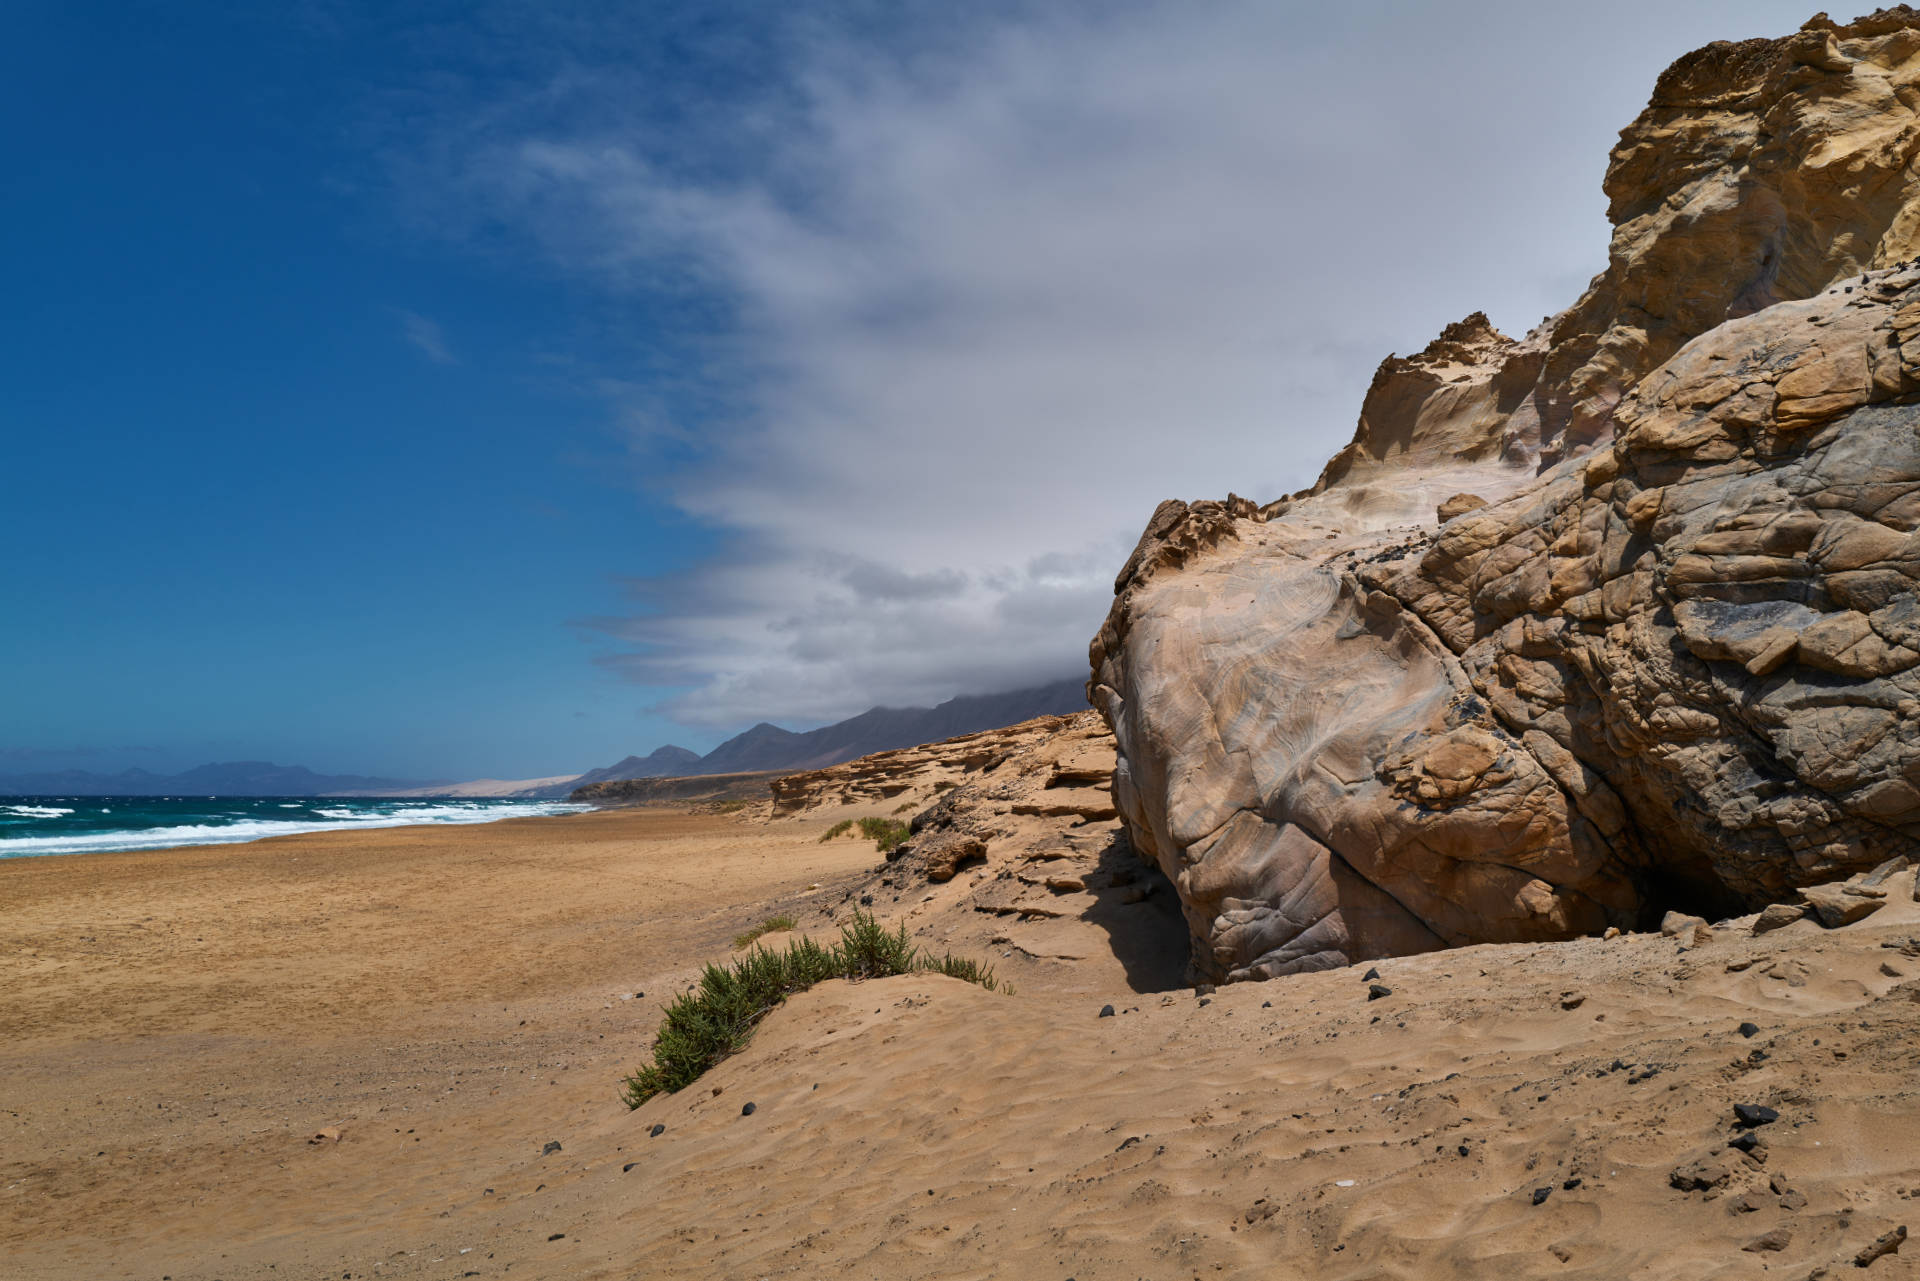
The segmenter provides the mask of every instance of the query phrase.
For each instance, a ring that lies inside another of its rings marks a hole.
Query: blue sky
[[[8,119],[0,271],[7,609],[0,639],[0,769],[171,767],[242,757],[419,777],[525,777],[585,769],[672,740],[700,749],[762,717],[801,727],[884,703],[930,702],[1078,672],[1114,569],[1158,497],[1281,493],[1308,481],[1348,434],[1371,366],[1477,307],[1514,332],[1567,304],[1605,259],[1604,153],[1667,61],[1708,38],[1789,32],[1807,13],[1784,5],[1155,5],[751,5],[26,3],[10,6],[0,76]]]

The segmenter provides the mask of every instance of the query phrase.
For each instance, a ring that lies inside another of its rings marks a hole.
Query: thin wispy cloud
[[[924,39],[855,22],[767,22],[764,85],[714,102],[698,84],[660,90],[561,44],[526,99],[446,124],[412,181],[451,196],[562,270],[617,299],[688,298],[704,321],[703,376],[727,405],[714,419],[610,378],[609,410],[626,418],[652,491],[724,535],[723,552],[689,572],[635,584],[633,613],[593,624],[622,643],[612,667],[671,694],[667,707],[690,724],[840,716],[867,706],[999,689],[1079,672],[1125,552],[1158,499],[1243,493],[1264,500],[1307,484],[1349,434],[1373,366],[1477,308],[1517,335],[1572,299],[1606,258],[1602,172],[1613,133],[1638,111],[1660,65],[1701,39],[1797,26],[1723,4],[1657,23],[1673,46],[1654,49],[1621,11],[1490,3],[1464,14],[1431,6],[1355,5],[1328,11],[1254,2],[982,9]]]
[[[396,309],[396,314],[401,323],[402,335],[407,342],[432,362],[439,364],[456,364],[457,360],[447,343],[442,327],[432,319],[406,309]]]

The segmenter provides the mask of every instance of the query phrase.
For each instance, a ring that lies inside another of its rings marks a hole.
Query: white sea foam
[[[70,808],[47,806],[17,805],[0,806],[1,811],[24,817],[37,818],[56,818],[72,814],[74,811]]]
[[[243,843],[270,837],[308,833],[437,824],[475,824],[510,818],[577,813],[594,807],[560,802],[528,802],[490,805],[466,803],[407,806],[388,810],[334,811],[343,818],[326,822],[295,820],[251,820],[219,825],[197,824],[139,830],[0,839],[0,859],[46,855],[143,850],[192,845]]]

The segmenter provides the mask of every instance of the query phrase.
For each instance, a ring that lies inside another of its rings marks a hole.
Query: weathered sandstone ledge
[[[1608,268],[1573,307],[1517,342],[1470,316],[1417,356],[1382,363],[1354,436],[1311,491],[1263,507],[1246,500],[1162,504],[1120,575],[1112,613],[1091,646],[1090,696],[1117,736],[1113,797],[1136,848],[1158,862],[1180,890],[1201,979],[1261,977],[1452,945],[1559,938],[1645,923],[1670,907],[1733,912],[1920,848],[1920,271],[1905,264],[1920,248],[1920,14],[1902,6],[1841,27],[1820,16],[1792,37],[1711,45],[1676,62],[1614,152],[1606,183],[1615,228]]]

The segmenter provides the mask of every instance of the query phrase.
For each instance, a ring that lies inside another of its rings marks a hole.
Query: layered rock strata
[[[1614,153],[1606,182],[1615,226],[1610,266],[1575,306],[1517,343],[1472,316],[1417,356],[1382,364],[1354,437],[1311,491],[1265,507],[1243,500],[1162,504],[1116,583],[1114,608],[1092,646],[1090,696],[1117,736],[1113,797],[1136,845],[1174,879],[1195,940],[1195,978],[1248,979],[1457,944],[1558,938],[1655,920],[1669,907],[1730,912],[1920,848],[1920,277],[1906,262],[1920,234],[1913,156],[1920,143],[1920,15],[1901,7],[1843,27],[1819,18],[1791,38],[1710,46],[1675,63]]]

